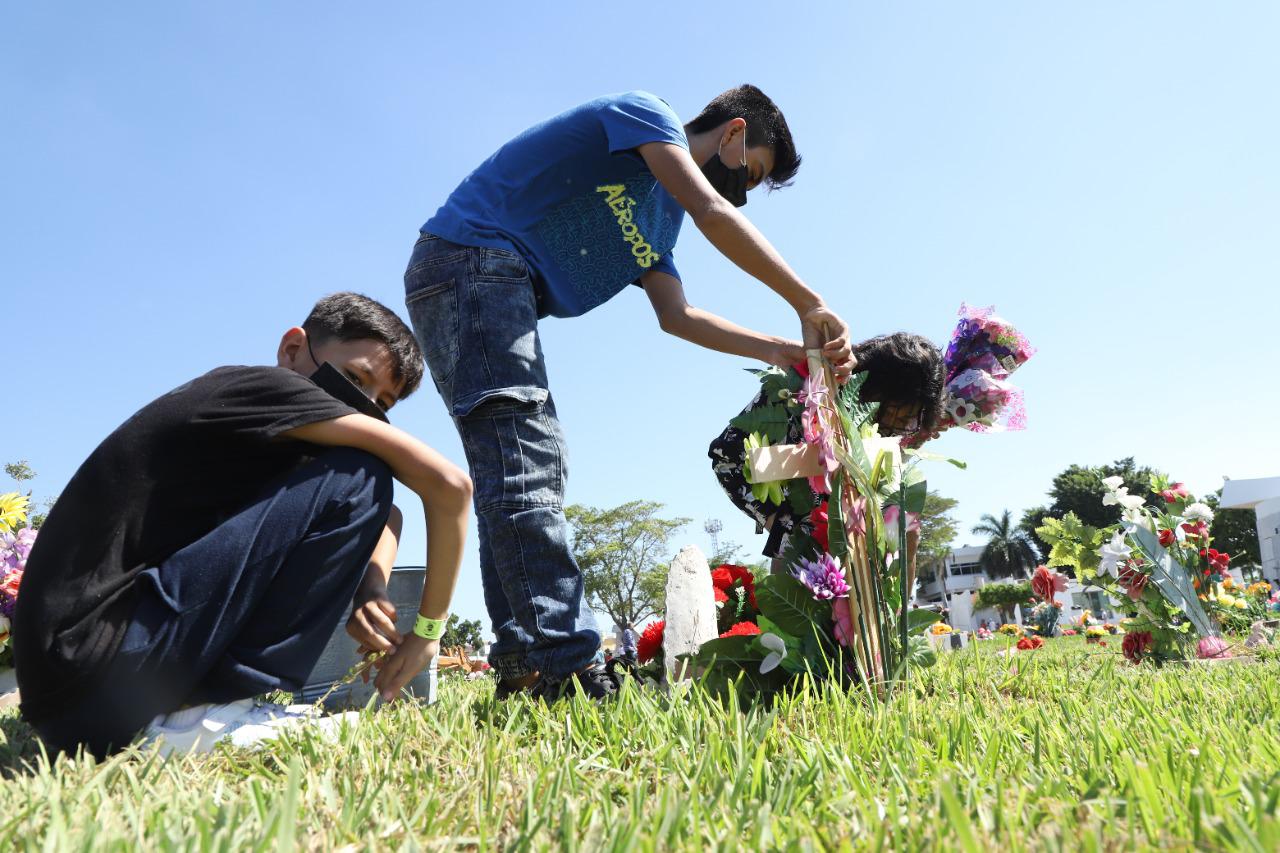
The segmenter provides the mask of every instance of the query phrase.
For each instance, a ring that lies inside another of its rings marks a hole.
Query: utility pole
[[[718,536],[723,528],[721,521],[713,518],[707,520],[704,524],[704,531],[710,536],[713,550],[712,558],[714,559],[720,553],[720,549]]]

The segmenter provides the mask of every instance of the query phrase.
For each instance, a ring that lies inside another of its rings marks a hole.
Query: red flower
[[[742,621],[734,625],[727,631],[719,635],[721,639],[734,636],[749,636],[758,635],[762,633],[761,629],[754,623],[747,621]]]
[[[662,648],[665,626],[665,621],[661,620],[648,624],[637,641],[637,657],[640,663],[645,663],[653,659]]]
[[[1118,581],[1125,589],[1132,601],[1138,601],[1150,580],[1150,576],[1140,571],[1132,563],[1126,563],[1119,568]]]
[[[1201,550],[1201,555],[1207,559],[1210,569],[1205,572],[1226,575],[1231,557],[1227,554],[1211,548],[1206,550]]]
[[[1174,530],[1170,529],[1164,529],[1159,531],[1158,537],[1160,545],[1163,547],[1168,548],[1175,544],[1176,540],[1176,534]]]
[[[793,369],[803,378],[807,379],[809,375],[808,366],[806,360],[793,365]]]
[[[1193,523],[1183,523],[1181,526],[1188,538],[1203,538],[1208,536],[1208,525],[1203,521],[1197,521]]]
[[[1153,638],[1151,632],[1138,632],[1126,633],[1122,642],[1122,651],[1126,659],[1136,664],[1140,662],[1145,654],[1149,652],[1153,645]]]
[[[1044,566],[1038,566],[1035,571],[1031,583],[1033,593],[1042,600],[1053,603],[1056,592],[1065,592],[1067,587],[1067,581],[1065,576],[1051,570]]]
[[[721,589],[717,587],[713,587],[714,597],[716,603],[728,602],[728,595]]]
[[[828,501],[823,501],[819,506],[814,508],[810,514],[809,519],[813,527],[813,537],[823,551],[829,553],[829,530]]]
[[[758,609],[754,589],[754,578],[750,570],[743,566],[728,564],[723,564],[712,571],[713,586],[728,595],[732,588],[739,582],[746,591],[750,605],[754,609]]]
[[[1018,640],[1017,645],[1017,649],[1025,651],[1034,650],[1040,648],[1044,643],[1044,639],[1038,636],[1032,637],[1024,637]]]

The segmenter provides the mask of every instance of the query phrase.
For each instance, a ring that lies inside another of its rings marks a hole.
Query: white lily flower
[[[1119,476],[1113,476],[1102,479],[1102,482],[1109,492],[1114,492],[1120,489],[1123,485],[1123,478]]]
[[[787,654],[787,650],[784,640],[777,635],[770,632],[766,632],[760,636],[759,641],[764,648],[768,649],[769,653],[762,662],[758,671],[762,674],[766,674],[778,667]]]
[[[1119,496],[1118,502],[1126,512],[1130,512],[1135,511],[1144,505],[1145,501],[1141,496],[1131,495],[1127,493]]]
[[[1150,518],[1138,507],[1134,507],[1126,510],[1123,516],[1124,521],[1135,525],[1153,533],[1155,532],[1153,524]]]
[[[1110,574],[1118,577],[1118,567],[1120,563],[1128,559],[1132,550],[1125,542],[1124,531],[1116,531],[1111,541],[1103,544],[1097,552],[1102,559],[1099,569],[1100,574]]]
[[[1210,507],[1201,502],[1195,502],[1186,507],[1183,513],[1184,518],[1189,522],[1200,521],[1207,523],[1213,522],[1214,514]]]

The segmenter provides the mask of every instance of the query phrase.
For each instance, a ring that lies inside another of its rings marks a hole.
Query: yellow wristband
[[[445,628],[447,619],[430,619],[418,613],[413,630],[414,634],[422,638],[430,640],[439,640],[443,635]]]

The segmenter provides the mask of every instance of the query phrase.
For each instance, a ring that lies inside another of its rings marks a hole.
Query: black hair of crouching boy
[[[392,356],[392,373],[395,380],[404,384],[397,398],[402,401],[416,390],[423,376],[424,357],[412,331],[394,311],[379,302],[361,294],[350,292],[339,292],[320,298],[301,326],[317,344],[334,339],[345,341],[368,339],[383,343]]]
[[[942,417],[945,374],[942,353],[932,342],[920,335],[901,332],[874,337],[857,344],[852,349],[857,361],[856,371],[868,373],[860,392],[860,399],[865,402],[920,404],[920,428],[927,432],[936,427]]]

